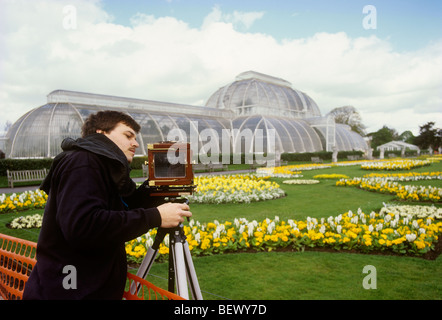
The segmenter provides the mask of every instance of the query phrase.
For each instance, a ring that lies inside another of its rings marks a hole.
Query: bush
[[[310,162],[312,157],[318,157],[322,159],[323,160],[332,160],[332,158],[333,152],[321,151],[319,152],[294,153],[283,153],[281,156],[281,160],[288,161],[306,161]],[[348,155],[349,156],[353,156],[358,155],[356,156],[362,157],[364,152],[360,151],[340,151],[342,152],[338,152],[338,159],[345,160],[347,160]]]
[[[33,170],[44,169],[44,168],[48,169],[51,167],[53,160],[52,158],[45,158],[41,159],[0,159],[0,176],[6,176],[8,170],[12,171],[23,170]]]

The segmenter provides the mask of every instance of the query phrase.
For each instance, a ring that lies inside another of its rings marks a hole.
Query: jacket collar
[[[61,145],[63,152],[56,156],[47,177],[45,179],[39,188],[49,193],[51,179],[53,171],[55,168],[66,155],[79,150],[85,150],[103,157],[110,161],[105,161],[112,179],[116,185],[121,196],[126,196],[131,194],[135,190],[136,186],[134,182],[130,177],[130,168],[126,157],[120,148],[111,140],[103,134],[95,133],[82,138],[76,139],[68,138],[64,139]]]

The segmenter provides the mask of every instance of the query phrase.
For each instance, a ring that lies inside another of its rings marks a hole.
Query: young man
[[[128,208],[123,198],[131,195],[135,189],[135,184],[129,176],[129,166],[139,145],[135,139],[140,127],[129,115],[115,111],[102,111],[90,116],[85,122],[82,129],[82,138],[77,140],[65,139],[62,144],[63,152],[56,157],[49,173],[40,188],[49,194],[37,247],[37,262],[25,287],[23,299],[121,299],[125,287],[127,268],[125,242],[135,238],[155,227],[172,228],[192,215],[187,204],[169,203],[148,209],[142,208]]]

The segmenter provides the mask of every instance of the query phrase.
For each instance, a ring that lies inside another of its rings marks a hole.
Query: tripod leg
[[[200,288],[195,269],[193,263],[188,244],[185,240],[183,246],[183,247],[186,265],[186,269],[190,286],[191,293],[194,300],[203,300],[203,299]]]
[[[142,263],[139,268],[136,275],[141,278],[145,279],[145,278],[149,272],[158,252],[158,249],[153,249],[150,246],[142,262]],[[135,292],[140,288],[136,288],[136,284],[133,282],[130,289],[131,294],[135,294]]]
[[[174,245],[174,259],[175,273],[175,277],[177,289],[177,294],[182,297],[188,300],[189,298],[187,283],[186,273],[186,269],[184,263],[184,256],[183,245],[180,241],[176,241]]]
[[[164,239],[166,234],[170,231],[166,230],[168,229],[158,228],[157,233],[157,235],[153,244],[148,250],[140,266],[136,275],[141,278],[145,279],[157,255],[159,249],[159,245],[161,244]],[[137,289],[137,292],[139,288],[134,288],[136,287],[135,283],[132,283],[130,290],[133,295]]]

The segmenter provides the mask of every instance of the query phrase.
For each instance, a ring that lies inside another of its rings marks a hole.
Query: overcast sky
[[[368,132],[376,131],[385,125],[400,132],[410,130],[417,136],[420,126],[434,120],[437,127],[442,127],[442,1],[412,0],[233,0],[101,0],[0,0],[0,132],[7,121],[14,122],[25,113],[46,103],[46,95],[55,89],[62,89],[203,106],[213,92],[232,81],[242,72],[252,70],[285,79],[296,89],[307,93],[318,105],[323,115],[337,107],[352,105],[359,111]]]

